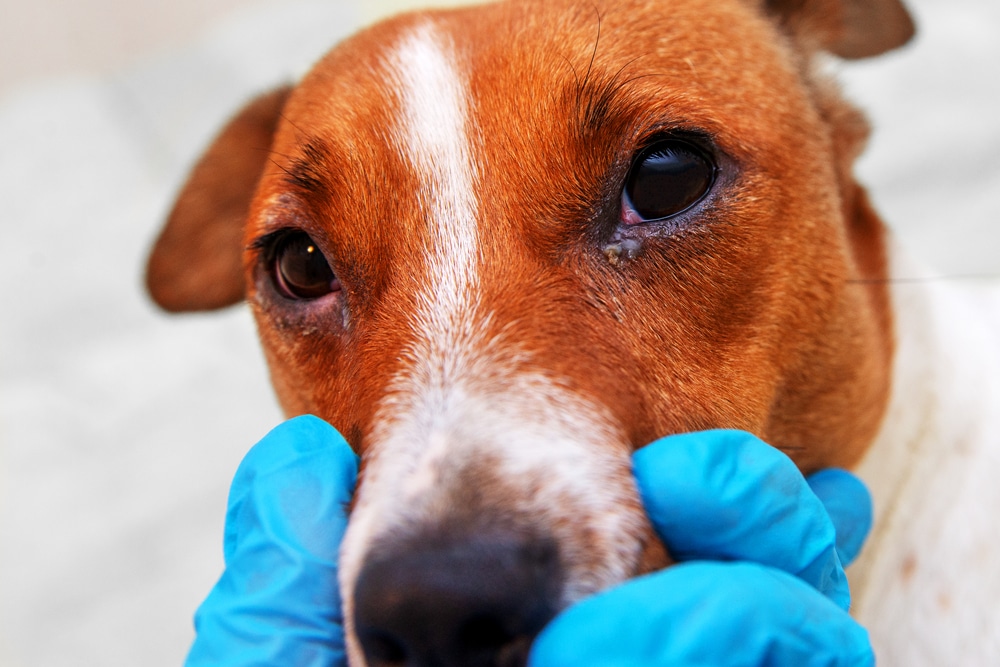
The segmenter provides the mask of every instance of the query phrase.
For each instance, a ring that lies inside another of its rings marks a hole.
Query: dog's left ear
[[[849,59],[859,59],[878,55],[906,44],[916,32],[912,18],[900,0],[763,0],[768,12],[779,18],[786,28],[795,35],[808,40],[820,48],[841,57]]]

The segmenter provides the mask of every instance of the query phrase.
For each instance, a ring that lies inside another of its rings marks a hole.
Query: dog
[[[410,14],[374,26],[338,45],[297,84],[255,98],[228,124],[196,165],[150,255],[146,280],[154,301],[169,311],[209,310],[247,300],[255,316],[276,393],[286,414],[314,413],[334,424],[362,456],[362,473],[340,559],[349,657],[352,665],[401,664],[420,651],[448,664],[471,664],[454,656],[487,654],[484,664],[522,664],[533,634],[559,610],[575,600],[671,562],[643,513],[630,470],[631,451],[666,434],[718,427],[746,429],[786,452],[805,473],[832,466],[856,469],[871,487],[876,505],[875,528],[863,557],[850,573],[857,617],[868,627],[881,662],[888,665],[1000,664],[1000,585],[993,511],[999,507],[1000,435],[987,418],[1000,414],[1000,301],[995,290],[964,294],[907,263],[851,172],[870,130],[862,114],[843,99],[822,65],[832,56],[858,60],[905,45],[915,27],[897,0],[512,0],[495,4]]]

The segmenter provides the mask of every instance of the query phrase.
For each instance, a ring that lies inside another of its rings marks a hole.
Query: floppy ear
[[[878,55],[906,44],[914,36],[915,28],[912,19],[900,0],[765,0],[767,11],[779,18],[794,35],[808,39],[822,49],[846,59],[858,59]]]
[[[280,115],[291,88],[283,87],[254,99],[228,123],[196,165],[182,189],[149,257],[146,272],[146,286],[154,301],[165,310],[175,312],[217,309],[237,303],[244,298],[243,254],[242,241],[244,223],[254,191],[268,160],[269,150]]]

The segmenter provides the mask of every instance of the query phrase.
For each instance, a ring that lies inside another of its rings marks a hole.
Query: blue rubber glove
[[[330,667],[346,665],[336,559],[347,523],[346,510],[355,486],[359,460],[336,429],[316,417],[304,416],[282,423],[250,450],[238,469],[229,496],[224,543],[225,571],[195,616],[196,639],[185,663],[187,667],[258,666]]]
[[[806,481],[786,455],[744,432],[713,431],[666,437],[634,454],[634,470],[646,510],[658,533],[676,560],[687,562],[629,582],[570,607],[545,628],[532,647],[530,667],[701,666],[870,666],[875,662],[866,631],[848,616],[849,594],[842,564],[854,559],[871,525],[871,500],[863,484],[847,472],[828,469]]]
[[[846,561],[856,553],[871,523],[867,492],[855,477],[840,471],[826,471],[810,479],[816,494],[828,504],[825,511],[787,458],[746,433],[719,431],[667,437],[635,454],[635,471],[650,517],[676,557],[747,560],[763,563],[691,562],[628,583],[569,608],[540,635],[532,654],[532,665],[870,665],[866,634],[817,589],[846,604],[846,584],[837,557]],[[227,570],[196,615],[197,638],[186,665],[321,665],[339,667],[345,664],[335,558],[346,523],[344,509],[355,484],[357,461],[338,433],[317,418],[300,417],[278,427],[248,453],[234,480],[227,514],[225,548]],[[828,510],[840,531],[835,549]]]

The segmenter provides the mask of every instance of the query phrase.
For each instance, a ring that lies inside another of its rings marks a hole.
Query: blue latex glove
[[[342,436],[324,421],[305,415],[282,423],[250,450],[237,471],[229,496],[224,543],[225,571],[195,616],[196,639],[185,664],[189,667],[218,666],[330,667],[346,665],[336,559],[347,522],[346,512],[356,481],[358,460]]]
[[[702,666],[874,666],[874,659],[866,631],[848,616],[849,594],[842,564],[854,559],[871,525],[871,499],[862,483],[844,470],[826,470],[806,481],[786,456],[743,431],[711,431],[667,437],[635,453],[634,470],[648,515],[673,556],[684,563],[629,582],[570,607],[548,625],[535,642],[529,663],[531,667]]]
[[[580,665],[871,665],[866,633],[819,590],[846,605],[846,586],[836,550],[845,561],[855,555],[871,523],[867,492],[855,477],[840,471],[827,471],[810,479],[818,496],[828,503],[839,532],[835,549],[830,518],[788,458],[747,434],[727,430],[667,437],[635,454],[635,472],[649,515],[676,558],[746,560],[754,562],[691,562],[627,583],[564,611],[540,636],[531,655],[532,666]],[[339,667],[345,664],[335,557],[346,523],[344,508],[354,487],[357,461],[339,434],[317,418],[299,417],[276,428],[248,453],[233,482],[226,522],[226,571],[196,615],[197,638],[186,665],[321,665]]]

